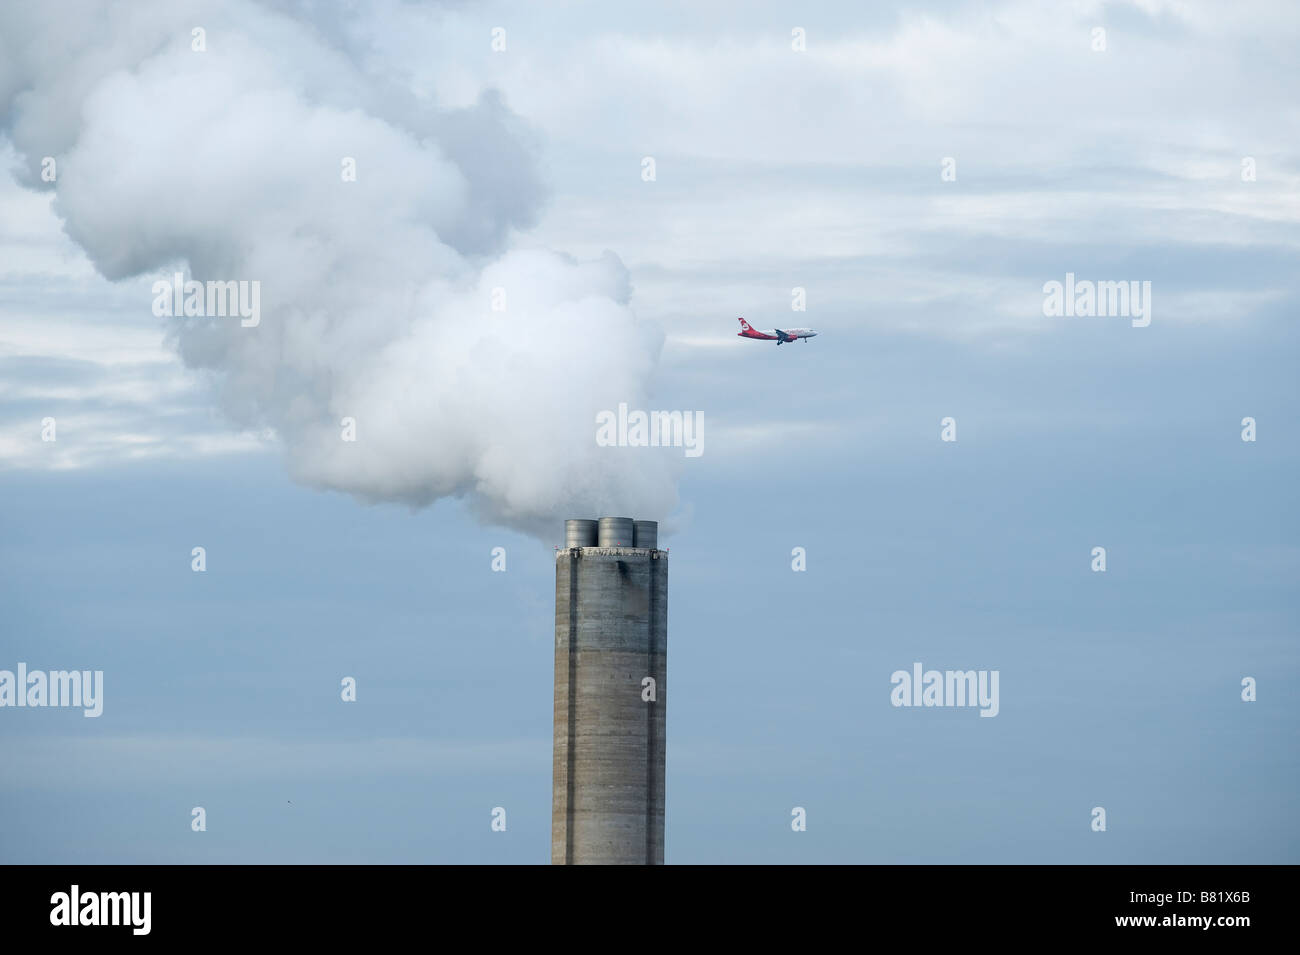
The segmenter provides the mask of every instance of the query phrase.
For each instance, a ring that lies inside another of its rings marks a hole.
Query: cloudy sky
[[[1298,862],[1300,515],[1296,509],[1300,212],[1300,11],[1288,3],[1148,2],[565,4],[57,3],[0,15],[0,669],[103,669],[105,712],[0,708],[0,857],[12,862],[545,862],[549,851],[553,557],[565,517],[620,513],[661,520],[671,553],[667,862]],[[1000,670],[1000,713],[891,707],[890,675],[918,661],[928,668]],[[619,404],[702,413],[705,453],[596,446],[593,413]],[[259,280],[261,322],[155,315],[155,281]],[[1044,283],[1078,280],[1151,282],[1150,319],[1044,316]],[[820,337],[783,348],[735,338],[741,314],[757,327],[812,326]],[[790,831],[791,807],[808,809],[808,832]],[[507,833],[489,830],[494,806],[508,809]],[[342,677],[357,679],[357,703],[339,700]],[[207,809],[208,832],[190,831],[193,806]]]

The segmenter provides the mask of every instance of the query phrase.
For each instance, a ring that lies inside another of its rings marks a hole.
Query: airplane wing
[[[794,341],[793,337],[779,328],[774,328],[773,331],[777,334],[778,340],[785,341]]]

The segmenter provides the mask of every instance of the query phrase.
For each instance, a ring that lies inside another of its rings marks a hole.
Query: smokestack
[[[552,864],[662,864],[664,847],[666,692],[667,553],[657,549],[657,522],[618,518],[566,521],[566,549],[557,552],[552,843]]]

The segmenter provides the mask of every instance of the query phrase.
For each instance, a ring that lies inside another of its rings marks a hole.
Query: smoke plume
[[[55,207],[69,235],[108,279],[187,272],[195,281],[259,281],[261,322],[253,328],[231,318],[166,318],[168,334],[187,366],[211,372],[225,410],[240,427],[273,429],[295,480],[368,498],[422,505],[444,496],[463,496],[483,518],[554,538],[561,517],[621,513],[662,519],[675,506],[674,457],[644,449],[601,448],[594,441],[596,413],[624,402],[644,408],[663,339],[630,311],[630,278],[615,254],[582,263],[555,252],[510,250],[509,235],[535,224],[544,198],[533,131],[489,90],[471,108],[444,109],[378,76],[349,51],[345,26],[308,23],[284,5],[162,1],[10,4],[0,9],[0,128],[21,156],[23,184],[56,191]],[[56,160],[55,182],[40,177],[45,156]],[[342,440],[342,419],[354,418],[356,441]],[[345,157],[355,161],[355,182],[341,175]]]

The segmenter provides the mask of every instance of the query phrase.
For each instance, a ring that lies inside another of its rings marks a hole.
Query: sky
[[[1299,10],[1289,3],[1115,3],[209,4],[117,7],[90,2],[0,14],[0,670],[103,670],[104,710],[0,707],[0,859],[14,863],[545,863],[550,860],[554,568],[565,517],[658,519],[669,555],[667,863],[1297,863],[1300,851],[1293,806],[1300,775],[1297,306],[1300,300]],[[619,404],[700,415],[704,452],[597,445],[593,412]],[[893,674],[923,668],[999,672],[999,709],[892,706]],[[155,281],[260,280],[261,321],[155,315]],[[1149,317],[1045,315],[1046,283],[1149,281]],[[785,346],[736,338],[738,315],[760,328],[813,327],[819,337]]]

